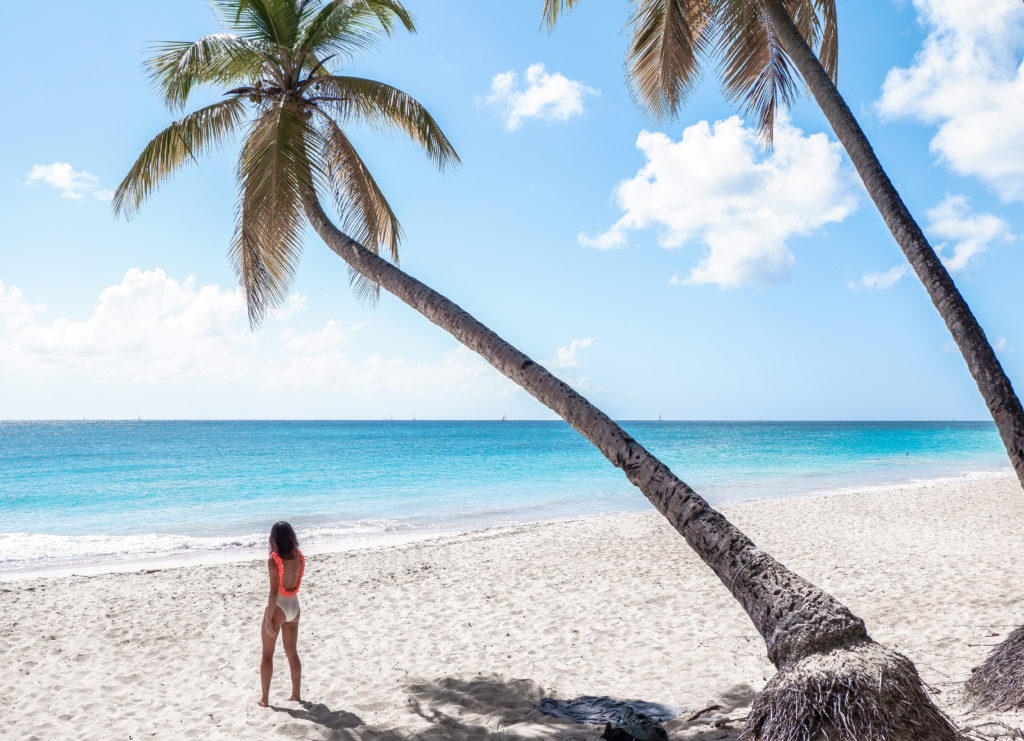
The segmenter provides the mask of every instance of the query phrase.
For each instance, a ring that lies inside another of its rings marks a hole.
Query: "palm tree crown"
[[[171,42],[158,45],[147,67],[168,108],[182,111],[196,86],[213,85],[226,88],[225,99],[183,116],[151,139],[115,193],[114,213],[132,217],[153,190],[179,167],[220,146],[241,129],[245,134],[237,167],[240,197],[230,255],[246,295],[250,324],[257,325],[266,313],[286,298],[300,254],[305,224],[302,196],[304,190],[332,194],[345,231],[376,254],[383,248],[397,263],[401,227],[392,209],[344,130],[345,125],[358,120],[378,129],[398,128],[419,144],[440,169],[459,163],[458,155],[432,116],[411,95],[379,81],[337,74],[336,66],[379,42],[399,25],[413,33],[413,18],[398,0],[212,0],[213,9],[230,32],[211,34],[193,42]],[[356,294],[372,299],[377,296],[377,284],[350,272]]]
[[[700,81],[703,63],[716,57],[719,61],[719,71],[726,97],[744,107],[745,113],[758,122],[762,138],[770,145],[777,111],[786,109],[803,89],[792,62],[779,41],[763,0],[631,0],[631,42],[627,57],[627,78],[636,101],[657,118],[676,115]],[[785,5],[808,46],[815,50],[830,79],[836,81],[838,56],[838,30],[835,0],[785,0]],[[580,0],[544,0],[543,17],[550,30],[564,12],[571,10]]]

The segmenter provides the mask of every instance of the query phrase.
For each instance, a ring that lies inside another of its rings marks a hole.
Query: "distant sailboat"
[[[502,423],[507,422],[507,419],[505,415],[503,414],[501,421]]]

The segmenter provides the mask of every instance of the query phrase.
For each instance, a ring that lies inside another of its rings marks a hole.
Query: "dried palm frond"
[[[853,645],[814,654],[781,669],[755,698],[739,741],[963,741],[963,737],[949,719],[930,701],[914,666],[906,657],[871,641],[862,641]]]
[[[634,32],[627,58],[628,76],[635,99],[659,119],[667,114],[675,115],[682,104],[699,83],[701,59],[707,52],[711,36],[711,3],[707,0],[634,0],[634,10],[630,23]]]
[[[964,685],[964,695],[974,705],[974,709],[987,709],[999,711],[1017,710],[1024,708],[1024,625],[1011,632],[1009,636],[990,653],[982,665],[974,669],[972,675]]]
[[[773,140],[774,124],[779,111],[788,107],[796,97],[798,87],[792,64],[779,43],[775,32],[761,2],[757,0],[721,0],[716,17],[717,31],[719,35],[718,52],[721,56],[720,71],[725,94],[732,102],[742,105],[746,114],[754,116],[764,142],[770,146]]]

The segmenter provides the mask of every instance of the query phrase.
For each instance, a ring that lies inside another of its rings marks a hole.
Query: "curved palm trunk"
[[[1019,481],[1024,487],[1024,410],[983,331],[951,278],[908,210],[883,169],[865,135],[843,99],[798,31],[780,0],[765,0],[765,6],[781,45],[796,65],[836,135],[846,150],[885,222],[928,292],[959,348],[996,424]],[[1024,630],[1022,626],[992,652],[964,687],[977,706],[1005,710],[1024,707]]]
[[[796,741],[813,738],[822,730],[844,740],[899,738],[903,741],[953,741],[959,737],[950,723],[929,700],[910,660],[871,641],[862,620],[828,594],[792,572],[765,553],[598,408],[444,296],[380,258],[340,231],[328,218],[315,195],[307,190],[302,197],[307,217],[322,240],[358,273],[378,284],[450,334],[559,415],[598,448],[655,505],[739,601],[766,642],[768,655],[780,672],[755,701],[744,738],[753,741]]]
[[[625,474],[674,526],[741,603],[766,641],[770,659],[779,667],[813,653],[867,638],[864,623],[835,599],[784,567],[764,552],[629,435],[622,428],[566,384],[445,297],[374,254],[339,230],[328,218],[314,195],[304,198],[305,211],[315,230],[330,248],[358,272],[381,286],[486,359],[490,364],[559,415],[598,448],[602,454]]]
[[[1018,479],[1024,487],[1024,410],[983,331],[946,270],[884,171],[865,135],[840,94],[797,29],[781,0],[765,0],[765,7],[782,48],[793,61],[839,140],[847,152],[875,205],[927,291],[958,346],[996,424]]]

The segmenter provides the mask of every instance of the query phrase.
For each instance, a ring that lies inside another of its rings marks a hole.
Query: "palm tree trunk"
[[[865,135],[843,99],[800,33],[780,0],[765,0],[765,7],[779,41],[800,72],[839,140],[843,145],[887,225],[928,292],[959,348],[996,424],[1019,481],[1024,487],[1024,410],[983,331],[951,278],[908,210],[883,169]],[[1024,707],[1024,630],[1023,626],[992,651],[965,686],[965,691],[978,707],[1006,710]]]
[[[486,359],[494,367],[563,418],[594,445],[637,486],[682,535],[739,600],[768,644],[769,657],[778,666],[828,648],[867,638],[863,622],[832,597],[790,571],[761,550],[619,426],[585,398],[441,294],[382,259],[339,230],[327,217],[315,196],[304,197],[305,211],[315,230],[328,246],[355,270],[387,290]]]
[[[834,598],[791,571],[764,552],[599,409],[450,300],[379,257],[339,230],[324,212],[315,194],[308,187],[302,194],[306,215],[321,239],[355,271],[384,288],[478,354],[580,432],[653,503],[739,601],[766,642],[768,657],[780,671],[753,702],[743,741],[777,741],[815,737],[820,730],[841,741],[861,741],[868,738],[899,738],[903,741],[955,741],[960,738],[947,718],[931,703],[910,660],[870,640],[863,621]]]
[[[849,155],[869,194],[946,324],[960,350],[994,420],[1018,478],[1024,487],[1024,410],[983,331],[946,270],[884,171],[865,135],[840,94],[799,32],[781,0],[765,0],[765,7],[780,45],[797,67],[837,137]]]

